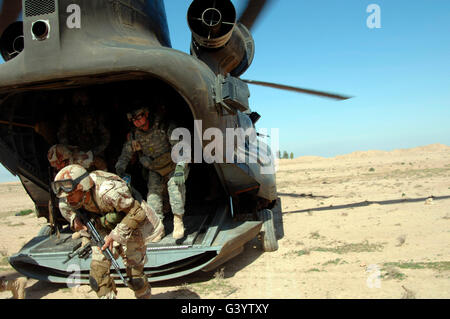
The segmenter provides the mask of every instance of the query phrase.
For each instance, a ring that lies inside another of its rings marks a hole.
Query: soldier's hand
[[[142,148],[139,142],[135,140],[132,140],[132,148],[133,152],[141,151],[142,149]]]
[[[87,231],[87,228],[81,221],[77,216],[74,220],[74,227],[73,225],[74,230],[78,232],[79,231],[83,230]]]
[[[121,167],[116,167],[116,172],[118,176],[124,176],[125,174],[126,169],[125,169]]]
[[[180,186],[184,184],[185,182],[185,180],[184,167],[180,165],[177,165],[173,176],[173,180],[176,185]]]
[[[105,244],[101,247],[102,251],[103,251],[108,248],[109,248],[112,253],[113,249],[113,246],[114,240],[108,235],[104,238]]]

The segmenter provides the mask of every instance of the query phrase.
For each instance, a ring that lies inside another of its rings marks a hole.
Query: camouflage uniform
[[[4,277],[0,277],[0,292],[7,291],[5,290],[9,290],[12,292],[14,300],[15,299],[25,299],[25,290],[27,282],[27,279],[23,277],[18,278],[14,280],[8,280]]]
[[[140,204],[133,198],[127,185],[121,178],[113,174],[101,171],[95,171],[88,174],[94,185],[90,190],[91,198],[87,203],[83,202],[82,208],[100,216],[108,216],[108,213],[113,214],[124,213],[123,219],[115,225],[101,222],[101,218],[96,218],[96,227],[101,236],[108,235],[115,240],[113,252],[114,256],[122,255],[130,283],[130,288],[134,290],[136,298],[149,298],[151,294],[150,286],[144,273],[144,266],[147,260],[146,255],[146,239],[151,240],[155,238],[147,235],[156,235],[162,224],[154,213],[144,207],[145,201]],[[90,282],[91,286],[100,298],[114,297],[116,293],[114,281],[110,276],[111,263],[103,255],[100,248],[92,245],[92,259],[90,275]],[[59,208],[62,214],[73,230],[76,215],[65,198],[61,196]],[[65,168],[70,169],[76,164]]]
[[[64,167],[73,164],[77,164],[83,167],[87,170],[92,171],[96,169],[103,170],[107,171],[106,163],[99,158],[95,159],[94,158],[92,151],[85,152],[81,151],[78,147],[74,146],[64,145],[60,144],[56,144],[51,147],[48,152],[47,157],[51,166],[53,167],[55,173]],[[82,237],[84,241],[89,241],[90,235],[85,231],[80,231],[77,235]],[[52,210],[52,202],[53,201],[49,200],[49,212],[53,211]],[[49,215],[51,219],[50,222],[52,224],[54,223],[52,214],[50,213]]]
[[[164,187],[167,186],[172,213],[183,217],[185,210],[184,211],[186,191],[185,184],[178,185],[174,182],[173,177],[176,165],[183,166],[185,179],[187,179],[189,172],[188,164],[182,163],[175,164],[172,160],[170,155],[172,147],[179,141],[170,140],[171,133],[176,127],[172,122],[166,130],[159,122],[157,118],[148,131],[144,131],[137,129],[129,135],[127,141],[124,145],[120,156],[116,165],[116,172],[120,175],[124,174],[127,166],[136,151],[134,150],[133,141],[137,141],[142,148],[138,153],[140,162],[144,167],[148,169],[148,189],[147,202],[155,211],[160,218],[163,219],[163,197]]]
[[[83,167],[88,170],[93,168],[94,164],[94,159],[92,151],[85,152],[81,151],[78,147],[66,145],[58,144],[51,147],[48,152],[48,158],[49,162],[52,167],[56,168],[57,164],[67,161],[65,166],[73,164],[77,164]]]

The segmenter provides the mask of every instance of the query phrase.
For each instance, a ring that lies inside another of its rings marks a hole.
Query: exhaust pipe
[[[50,25],[48,20],[39,20],[34,22],[33,21],[31,33],[32,33],[33,40],[36,40],[41,41],[46,39],[49,37],[50,29]]]
[[[219,48],[225,46],[231,37],[236,23],[236,11],[234,6],[230,0],[195,0],[188,9],[188,24],[193,36],[195,42],[202,47],[213,49]]]

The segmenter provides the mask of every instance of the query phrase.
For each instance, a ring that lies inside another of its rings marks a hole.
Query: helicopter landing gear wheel
[[[265,209],[258,212],[257,215],[259,220],[263,222],[260,235],[261,235],[262,245],[264,252],[272,252],[278,250],[278,243],[276,235],[274,223],[273,213],[270,209]]]
[[[278,197],[274,207],[272,207],[273,216],[275,229],[276,236],[277,240],[283,239],[284,235],[284,229],[282,211],[281,199]]]

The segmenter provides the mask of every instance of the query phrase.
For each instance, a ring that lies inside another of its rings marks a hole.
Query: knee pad
[[[147,284],[147,278],[138,277],[136,278],[132,278],[130,279],[129,284],[130,288],[134,291],[138,291],[143,289]]]
[[[98,297],[104,296],[111,292],[116,293],[116,289],[114,281],[110,276],[109,272],[110,268],[109,263],[92,260],[91,264],[90,275],[89,279],[89,283],[92,289],[97,293]]]
[[[148,283],[147,277],[146,276],[143,271],[143,267],[139,267],[135,268],[134,267],[132,268],[127,268],[127,274],[130,279],[129,280],[129,284],[130,288],[134,291],[139,291],[147,287]]]
[[[89,277],[89,284],[93,291],[97,293],[100,290],[99,287],[97,280],[94,277],[90,276]]]

